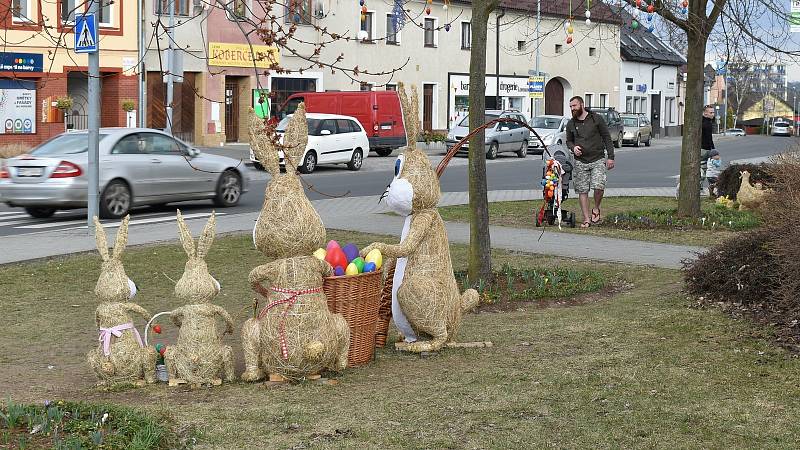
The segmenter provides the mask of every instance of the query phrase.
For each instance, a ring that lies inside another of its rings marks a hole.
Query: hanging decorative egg
[[[364,6],[365,4],[365,0],[359,0],[359,2],[360,6]]]
[[[633,20],[631,24],[631,28],[635,30],[636,29],[639,27],[639,24],[637,20]]]
[[[366,5],[362,6],[361,11],[362,14],[366,14],[368,11],[366,6],[364,6]]]
[[[567,44],[571,44],[573,40],[572,36],[571,35],[567,37],[566,42]]]
[[[687,8],[683,8],[682,13],[684,14],[688,14],[688,10]]]
[[[653,19],[653,15],[652,14],[648,14],[647,16],[647,20],[650,21],[654,20]]]
[[[685,8],[689,7],[688,6],[688,0],[684,0],[682,3],[682,6]]]
[[[650,27],[646,30],[651,33],[654,31],[654,28],[651,24]]]
[[[366,16],[365,14],[361,14],[360,17],[361,22],[364,22],[366,20]]]
[[[642,1],[643,0],[636,0],[636,6],[637,8],[641,7]]]
[[[587,26],[591,26],[591,19],[589,18],[588,17],[585,21],[585,22]]]
[[[447,11],[448,9],[448,5],[446,4],[443,5],[443,10]]]
[[[649,13],[653,13],[654,11],[654,7],[652,4],[647,6],[647,12]]]
[[[426,7],[425,11],[427,16],[431,14],[431,9],[430,7]]]
[[[585,13],[585,17],[590,18],[591,18],[591,11],[587,9]]]
[[[446,26],[444,27],[446,32],[449,32],[451,28],[451,25],[448,23],[444,25]]]

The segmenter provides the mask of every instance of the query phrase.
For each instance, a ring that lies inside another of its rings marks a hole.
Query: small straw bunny
[[[121,258],[127,243],[129,216],[125,216],[117,232],[113,254],[109,255],[105,230],[96,217],[94,219],[95,226],[96,244],[103,261],[100,275],[95,288],[95,294],[100,303],[96,310],[96,323],[99,329],[99,345],[87,355],[88,361],[99,380],[99,385],[109,385],[129,382],[139,385],[155,382],[155,367],[157,355],[154,349],[144,347],[139,333],[130,317],[130,313],[137,313],[149,321],[150,315],[144,308],[130,301],[136,294],[137,290],[136,286],[126,275]]]
[[[241,378],[245,381],[257,381],[265,376],[264,370],[275,378],[297,379],[317,374],[324,369],[340,371],[346,367],[350,331],[343,316],[329,312],[325,295],[322,290],[323,277],[332,275],[331,265],[310,255],[325,242],[325,229],[319,216],[304,193],[299,177],[295,173],[296,163],[304,153],[308,137],[305,107],[301,102],[288,125],[282,146],[286,163],[286,174],[280,174],[278,151],[262,121],[251,112],[250,132],[251,144],[258,159],[272,176],[266,189],[263,207],[253,231],[254,246],[267,257],[278,258],[271,262],[254,268],[248,277],[254,290],[266,297],[267,305],[253,318],[246,321],[241,330],[246,369]]]
[[[396,343],[397,349],[413,352],[431,352],[440,350],[444,346],[458,346],[453,341],[459,326],[462,313],[479,305],[478,292],[470,288],[460,295],[453,271],[446,228],[437,208],[441,194],[439,181],[425,153],[415,147],[419,130],[418,97],[416,87],[412,86],[412,96],[409,102],[402,83],[398,83],[398,89],[404,114],[404,120],[407,136],[407,146],[396,161],[394,178],[384,195],[390,210],[406,218],[399,245],[373,243],[361,251],[362,257],[377,247],[386,258],[397,258],[392,291],[392,316],[405,341]],[[417,340],[423,335],[430,337],[427,341]]]
[[[222,344],[217,327],[217,316],[227,324],[224,332],[229,334],[233,332],[233,322],[229,314],[221,307],[210,303],[220,292],[220,285],[209,273],[205,259],[214,240],[216,220],[214,211],[208,220],[196,245],[179,209],[177,210],[177,220],[181,242],[188,258],[183,275],[175,286],[175,295],[188,304],[172,311],[170,317],[173,323],[180,328],[176,346],[168,346],[164,355],[171,385],[183,382],[194,384],[221,384],[220,374],[222,373],[225,381],[234,381],[233,355],[231,347]]]

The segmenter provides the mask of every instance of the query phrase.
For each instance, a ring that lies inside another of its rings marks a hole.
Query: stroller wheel
[[[570,213],[568,222],[571,228],[575,228],[576,226],[575,213]]]

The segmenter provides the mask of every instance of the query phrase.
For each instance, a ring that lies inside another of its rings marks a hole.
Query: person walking
[[[715,115],[713,106],[709,105],[705,105],[702,116],[703,115],[701,131],[701,141],[700,164],[701,173],[700,174],[700,188],[702,191],[703,184],[703,180],[707,177],[706,173],[707,169],[707,164],[709,157],[710,151],[715,149],[712,136],[713,132],[714,120]]]
[[[579,202],[583,216],[583,222],[580,227],[585,228],[601,223],[602,219],[600,208],[607,180],[607,170],[613,169],[615,165],[613,143],[605,121],[601,115],[585,109],[583,98],[579,96],[571,97],[569,104],[572,116],[566,127],[566,140],[567,146],[573,153],[575,157],[575,165],[573,169],[574,188],[578,196]],[[594,205],[590,213],[588,196],[590,189],[593,189]]]

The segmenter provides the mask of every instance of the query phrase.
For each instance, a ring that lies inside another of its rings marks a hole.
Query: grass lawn
[[[587,229],[579,229],[582,219],[577,198],[571,198],[565,201],[562,208],[576,214],[576,228],[548,226],[547,231],[577,233],[617,238],[686,245],[709,246],[735,235],[737,232],[756,227],[760,224],[760,220],[751,213],[720,209],[710,199],[704,199],[702,205],[703,214],[708,216],[706,221],[693,224],[672,222],[677,216],[677,199],[664,197],[608,197],[603,200],[602,205],[603,223]],[[489,224],[521,228],[535,228],[534,212],[538,212],[542,204],[541,199],[532,201],[494,202],[489,204]],[[458,205],[438,208],[440,213],[445,221],[455,221],[466,222],[470,219],[468,205]],[[723,223],[715,222],[716,217],[721,218]],[[727,224],[730,219],[733,223],[733,228]],[[658,222],[647,222],[652,218]]]
[[[548,307],[520,302],[512,308],[487,310],[465,316],[459,341],[493,341],[494,347],[486,349],[449,349],[430,357],[401,354],[389,348],[380,350],[374,363],[341,374],[338,385],[305,384],[270,386],[237,382],[210,389],[169,388],[163,384],[137,389],[98,391],[84,355],[98,342],[93,320],[96,302],[92,293],[99,269],[99,257],[94,254],[0,267],[0,310],[5,323],[0,338],[0,376],[2,397],[30,403],[61,399],[122,404],[157,416],[168,415],[172,429],[197,437],[197,448],[523,448],[556,447],[797,448],[800,442],[796,419],[800,413],[800,360],[771,343],[769,334],[717,311],[688,308],[678,272],[499,252],[493,255],[494,264],[520,268],[562,267],[595,271],[624,289],[612,295],[595,294],[580,302]],[[180,306],[171,291],[183,270],[185,254],[178,244],[130,249],[124,258],[128,275],[141,286],[137,302],[153,313]],[[215,301],[229,311],[239,327],[246,318],[252,296],[246,284],[246,273],[263,258],[253,249],[250,236],[219,237],[208,257],[209,270],[222,284],[222,293]],[[364,245],[377,237],[331,232],[329,238]],[[465,246],[452,246],[456,270],[465,269]],[[235,348],[238,375],[243,366],[238,334],[225,339]],[[160,342],[174,342],[174,328],[164,322]]]

